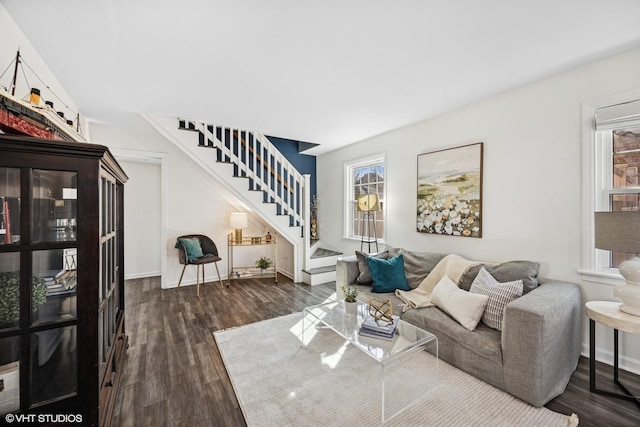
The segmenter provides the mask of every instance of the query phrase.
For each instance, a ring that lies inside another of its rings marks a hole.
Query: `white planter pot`
[[[352,315],[356,315],[357,313],[357,302],[350,302],[344,301],[344,310],[345,314]]]

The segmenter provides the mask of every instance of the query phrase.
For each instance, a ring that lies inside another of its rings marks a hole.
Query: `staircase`
[[[344,255],[340,252],[329,250],[314,246],[312,249],[313,252],[308,260],[304,269],[303,270],[303,282],[310,285],[322,284],[336,280],[336,262],[339,257]]]
[[[146,119],[159,131],[229,189],[233,195],[244,202],[279,234],[293,245],[294,281],[314,285],[335,280],[335,265],[340,253],[320,248],[320,242],[311,242],[309,237],[310,209],[309,175],[301,175],[262,133],[180,119],[176,127],[176,119],[145,115]],[[213,149],[213,156],[204,155],[206,148]]]

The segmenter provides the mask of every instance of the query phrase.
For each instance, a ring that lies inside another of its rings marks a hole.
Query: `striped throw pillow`
[[[506,305],[519,297],[523,295],[523,281],[519,280],[502,283],[498,282],[483,266],[470,287],[470,292],[489,296],[488,302],[481,321],[489,327],[501,331],[502,327],[504,312]]]

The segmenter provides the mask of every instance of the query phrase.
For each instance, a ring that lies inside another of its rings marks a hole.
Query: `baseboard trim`
[[[137,279],[154,277],[161,276],[161,272],[160,271],[156,271],[154,272],[139,273],[131,274],[125,274],[125,280],[133,279]]]
[[[621,354],[619,356],[619,368],[626,371],[639,375],[640,375],[640,360],[628,357]],[[600,348],[596,348],[596,360],[611,366],[613,366],[614,357],[612,351],[604,350]],[[582,356],[589,358],[590,354],[588,343],[583,343],[582,348]]]

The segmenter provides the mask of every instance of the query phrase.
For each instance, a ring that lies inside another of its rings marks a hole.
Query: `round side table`
[[[616,397],[635,402],[640,408],[640,398],[632,394],[618,379],[618,330],[625,332],[635,334],[640,334],[640,316],[636,316],[628,314],[619,310],[620,303],[611,301],[590,301],[585,304],[586,309],[586,313],[590,320],[589,342],[590,348],[590,392]],[[614,383],[620,387],[624,392],[624,394],[604,390],[596,389],[596,366],[595,353],[596,345],[595,326],[597,322],[614,329]]]

